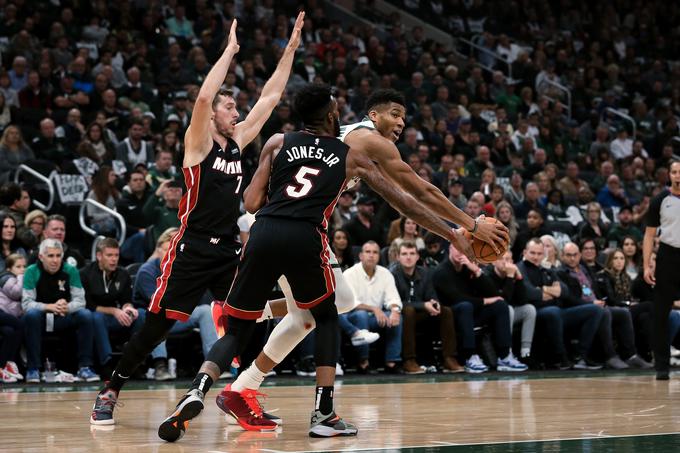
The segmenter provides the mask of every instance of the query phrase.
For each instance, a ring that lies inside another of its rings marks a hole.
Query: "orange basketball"
[[[494,262],[504,254],[508,249],[509,245],[507,242],[501,247],[500,254],[496,254],[496,253],[491,245],[474,237],[467,231],[465,231],[466,238],[470,241],[473,252],[478,262],[482,264],[488,264]],[[492,217],[485,217],[484,220],[488,223],[499,223],[499,221]]]

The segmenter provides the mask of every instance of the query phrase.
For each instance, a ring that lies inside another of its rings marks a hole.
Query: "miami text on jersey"
[[[224,172],[226,174],[242,174],[241,165],[241,161],[227,161],[219,157],[216,157],[214,162],[212,166],[212,169]]]

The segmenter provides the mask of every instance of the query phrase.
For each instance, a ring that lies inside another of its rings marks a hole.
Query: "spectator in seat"
[[[95,382],[101,379],[91,368],[93,361],[93,314],[85,308],[85,300],[83,287],[77,269],[63,260],[63,245],[58,239],[44,239],[39,246],[39,261],[26,269],[22,295],[22,308],[24,313],[27,359],[27,369],[26,382],[35,383],[40,381],[39,369],[41,361],[42,332],[51,331],[76,330],[78,341],[77,355],[79,368],[76,377],[87,382]]]
[[[96,261],[91,263],[80,271],[80,276],[85,292],[86,306],[93,314],[95,346],[100,364],[103,368],[104,377],[109,378],[115,364],[111,363],[112,357],[112,350],[109,337],[110,332],[125,330],[134,332],[141,327],[143,320],[139,315],[142,311],[135,308],[132,303],[132,282],[130,276],[126,270],[118,266],[119,258],[119,246],[117,240],[110,238],[106,238],[98,242],[96,249]]]
[[[604,312],[598,331],[598,337],[603,346],[606,360],[606,367],[614,369],[625,369],[630,367],[643,368],[647,365],[637,354],[635,346],[632,318],[628,309],[608,305],[606,301],[599,298],[595,290],[595,285],[584,268],[580,263],[580,252],[578,246],[574,243],[568,243],[564,246],[563,255],[563,267],[558,273],[558,277],[568,286],[570,299],[576,303],[594,304],[603,308]],[[623,357],[628,358],[625,362],[621,360],[614,347],[613,338],[613,332],[616,332],[619,347]]]
[[[149,170],[146,176],[146,181],[150,188],[154,191],[159,187],[162,182],[176,178],[176,174],[173,170],[173,153],[168,150],[159,150],[156,155],[155,160],[155,165],[151,168]]]
[[[524,189],[524,200],[519,205],[515,206],[515,213],[518,218],[526,218],[530,210],[538,210],[544,219],[546,215],[545,207],[540,202],[540,193],[538,185],[533,182],[529,182]]]
[[[463,372],[464,368],[456,361],[456,336],[451,306],[440,306],[434,289],[430,272],[424,267],[416,265],[420,257],[418,248],[414,242],[405,240],[398,247],[398,263],[392,271],[403,306],[403,339],[402,343],[403,353],[403,369],[406,374],[422,374],[426,370],[418,364],[416,357],[416,330],[419,326],[422,332],[423,327],[432,328],[435,321],[439,326],[439,337],[442,342],[443,373],[454,373]]]
[[[375,241],[381,248],[384,244],[383,237],[383,228],[375,217],[375,212],[377,201],[375,198],[369,195],[361,195],[357,201],[357,212],[345,226],[355,244],[364,244],[370,241]]]
[[[619,244],[626,258],[626,264],[625,269],[630,278],[634,280],[641,271],[642,269],[642,260],[641,255],[642,255],[639,244],[633,236],[624,236],[623,241]]]
[[[15,220],[17,237],[24,248],[29,249],[37,244],[35,237],[30,230],[25,222],[31,203],[31,199],[28,191],[16,183],[11,182],[0,187],[0,210],[5,211]]]
[[[528,241],[532,238],[550,234],[551,232],[544,227],[544,218],[541,210],[531,209],[528,213],[526,217],[527,228],[519,232],[512,246],[511,250],[513,254],[513,259],[518,260],[522,257],[522,254]]]
[[[486,146],[482,145],[477,147],[476,154],[476,158],[471,160],[465,165],[465,169],[469,178],[477,178],[477,179],[481,178],[483,172],[487,169],[493,169],[493,165],[491,161],[491,154],[489,148]]]
[[[501,201],[497,206],[496,211],[495,218],[500,221],[509,229],[510,242],[511,247],[514,243],[519,231],[519,226],[515,218],[514,211],[511,204],[506,201]]]
[[[555,238],[551,235],[544,235],[539,238],[543,244],[544,248],[544,258],[541,264],[544,267],[548,269],[558,269],[562,264],[560,260],[561,256],[561,250]]]
[[[526,244],[523,255],[523,259],[518,265],[518,269],[522,274],[528,301],[537,308],[537,326],[541,335],[545,335],[552,353],[548,360],[548,364],[563,370],[573,367],[577,369],[598,369],[602,366],[589,365],[586,359],[604,314],[602,307],[566,297],[568,290],[566,285],[560,281],[554,270],[542,267],[541,263],[544,257],[544,247],[539,238],[533,238]],[[564,338],[565,330],[579,329],[578,360],[574,365],[570,361],[565,347]]]
[[[586,238],[580,242],[581,259],[581,263],[585,268],[591,280],[594,280],[596,274],[605,268],[597,260],[599,249],[594,239]]]
[[[22,317],[23,311],[21,305],[23,278],[26,266],[26,257],[19,254],[12,254],[6,258],[5,264],[0,272],[0,332],[2,339],[0,345],[0,383],[12,383],[23,379],[15,360],[24,337],[24,321]]]
[[[619,176],[614,173],[607,178],[606,186],[604,187],[598,192],[597,200],[603,208],[620,207],[632,204],[621,183]]]
[[[344,191],[339,198],[331,218],[332,229],[336,230],[344,227],[351,219],[356,210],[354,206],[354,193],[350,191]]]
[[[420,237],[418,224],[412,219],[403,216],[399,219],[398,226],[398,231],[399,235],[392,241],[389,252],[389,262],[392,263],[398,260],[399,246],[405,241],[413,242],[416,246],[419,253],[426,248],[425,243],[422,237]]]
[[[582,187],[588,188],[587,182],[579,178],[579,167],[578,163],[574,161],[567,162],[566,175],[558,181],[557,189],[560,189],[565,197],[570,200],[577,200],[579,189]]]
[[[632,237],[638,243],[642,241],[643,237],[641,232],[633,223],[633,211],[631,206],[624,206],[619,210],[618,217],[619,222],[613,225],[607,234],[607,240],[609,243],[622,244],[624,238],[628,236]]]
[[[609,228],[609,224],[604,223],[602,216],[602,209],[599,203],[595,202],[592,202],[587,205],[586,221],[580,226],[578,237],[582,240],[589,238],[595,241],[599,248],[603,249],[606,245],[606,239]]]
[[[26,257],[27,253],[21,245],[17,237],[17,233],[16,224],[13,218],[2,211],[0,211],[0,269],[5,269],[6,265],[5,260],[11,255],[16,253]]]
[[[614,310],[620,309],[629,310],[634,326],[644,324],[641,330],[648,334],[651,332],[651,304],[650,300],[644,301],[634,300],[632,291],[633,281],[625,271],[625,257],[621,249],[615,249],[608,254],[605,268],[596,275],[595,281],[595,291],[599,298],[606,301],[607,306]],[[628,359],[629,365],[645,369],[652,368],[652,364],[645,361],[638,354]],[[680,323],[680,313],[671,311],[669,318],[669,325],[671,329],[677,331],[674,327]]]
[[[333,232],[331,246],[340,267],[343,272],[354,265],[354,258],[352,252],[352,245],[347,231],[343,229],[338,229]]]
[[[397,289],[393,275],[384,267],[378,265],[380,250],[378,244],[372,240],[363,244],[359,257],[361,261],[344,272],[347,282],[354,292],[358,304],[355,309],[350,312],[339,315],[340,327],[350,338],[354,346],[358,348],[359,361],[357,369],[358,373],[367,373],[369,369],[369,353],[368,344],[377,340],[378,335],[372,331],[380,329],[386,337],[385,362],[385,373],[398,373],[398,362],[401,362],[402,326],[401,316],[402,302]]]
[[[161,259],[166,255],[172,239],[177,232],[178,228],[169,228],[161,234],[156,244],[156,248],[150,258],[140,268],[136,277],[133,289],[133,302],[138,309],[144,309],[149,306],[152,297],[156,289],[156,281],[161,275]],[[184,322],[176,322],[169,332],[170,335],[179,333],[198,328],[200,333],[204,358],[218,339],[211,312],[210,305],[212,298],[207,291],[201,304],[194,308],[189,319]],[[166,344],[164,340],[152,351],[151,355],[154,360],[155,379],[160,381],[175,378],[168,373]],[[140,317],[146,315],[145,311]]]
[[[64,138],[57,136],[55,122],[50,118],[43,118],[40,123],[39,135],[33,139],[31,146],[37,158],[40,159],[48,160],[58,165],[60,165],[66,156]]]
[[[530,357],[535,327],[536,317],[536,308],[527,300],[523,277],[517,266],[513,261],[511,252],[507,251],[490,266],[487,266],[486,272],[493,282],[497,291],[509,303],[510,316],[511,336],[514,328],[515,324],[521,324],[520,360],[525,361]]]
[[[16,125],[10,125],[4,130],[0,139],[0,184],[7,182],[21,164],[36,158],[31,148],[24,142],[21,131]]]
[[[113,210],[116,210],[116,202],[121,197],[116,185],[117,176],[110,166],[104,165],[94,175],[92,181],[91,189],[87,197]],[[91,222],[91,227],[99,234],[105,236],[117,236],[117,226],[114,217],[109,213],[88,203],[86,207],[86,212]]]
[[[25,224],[30,234],[30,244],[26,246],[29,250],[44,239],[44,229],[47,222],[47,215],[42,210],[36,209],[27,214],[25,218]]]
[[[124,218],[126,222],[126,227],[127,237],[120,251],[121,257],[129,260],[133,262],[142,262],[145,260],[144,245],[144,240],[147,224],[143,211],[143,207],[152,195],[152,192],[146,183],[144,173],[134,169],[129,175],[128,183],[116,204],[116,209]]]
[[[453,311],[456,327],[462,338],[461,358],[465,358],[465,371],[469,373],[482,373],[488,371],[488,368],[477,354],[476,349],[474,327],[488,324],[493,333],[495,349],[498,356],[496,367],[498,371],[525,371],[527,367],[515,358],[511,350],[510,323],[508,305],[498,293],[489,277],[474,263],[452,245],[450,245],[448,259],[444,261],[433,271],[433,283],[442,305],[451,307]]]
[[[143,207],[143,213],[146,220],[150,225],[154,225],[154,240],[157,241],[161,233],[171,227],[179,227],[178,210],[182,195],[183,187],[183,183],[175,180],[169,180],[162,183],[155,192],[154,195],[150,196]]]
[[[143,164],[148,167],[154,160],[154,154],[152,145],[143,140],[144,129],[144,125],[141,119],[137,118],[132,118],[129,123],[128,136],[116,147],[116,159],[124,162],[129,172],[139,164]]]
[[[85,260],[81,254],[76,249],[68,246],[65,241],[66,233],[66,218],[58,214],[54,214],[47,217],[47,222],[44,231],[44,235],[45,239],[54,239],[58,241],[62,244],[62,258],[65,263],[77,268],[82,268],[85,264]],[[36,246],[29,257],[29,264],[34,264],[39,259],[39,250]]]

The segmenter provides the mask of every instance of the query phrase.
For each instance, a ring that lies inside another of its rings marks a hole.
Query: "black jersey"
[[[243,188],[242,184],[241,153],[237,144],[233,140],[228,139],[226,149],[222,149],[218,143],[214,141],[211,151],[201,163],[190,167],[182,167],[187,190],[180,203],[178,216],[182,226],[195,233],[218,237],[234,236],[238,233],[237,220],[240,215],[240,201]]]
[[[282,217],[308,221],[327,229],[329,218],[346,183],[346,161],[349,147],[339,140],[333,137],[315,135],[304,132],[285,133],[282,147],[272,164],[267,204],[258,212],[257,216]]]

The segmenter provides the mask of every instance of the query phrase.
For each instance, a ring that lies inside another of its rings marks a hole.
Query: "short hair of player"
[[[307,84],[298,91],[294,100],[294,110],[301,119],[305,125],[323,124],[324,119],[330,110],[332,103],[332,91],[330,86],[325,84]]]
[[[386,104],[395,103],[404,107],[407,105],[403,94],[393,89],[381,89],[373,92],[369,97],[366,103],[366,111],[368,112]]]

